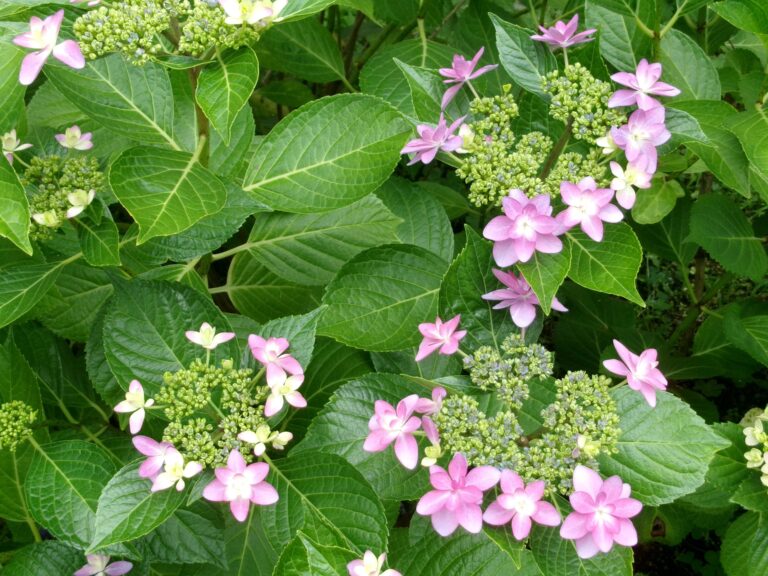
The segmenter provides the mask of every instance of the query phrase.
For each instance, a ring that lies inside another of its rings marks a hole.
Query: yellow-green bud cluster
[[[32,431],[31,427],[34,423],[38,413],[25,403],[21,401],[16,400],[9,402],[0,404],[0,449],[7,449],[14,453],[19,444],[32,435]]]
[[[761,482],[768,487],[768,434],[765,429],[764,423],[768,420],[768,412],[756,408],[750,410],[741,421],[746,445],[752,447],[744,454],[748,468],[760,469],[761,475]]]
[[[618,126],[625,123],[626,118],[624,114],[616,109],[608,108],[607,103],[613,91],[611,84],[594,78],[587,68],[578,63],[566,66],[563,74],[555,70],[542,79],[543,90],[552,96],[549,113],[552,117],[565,123],[570,123],[573,136],[591,143],[606,133],[611,126]]]
[[[104,176],[99,169],[99,162],[94,158],[83,156],[67,158],[54,155],[45,157],[33,157],[25,172],[22,181],[28,191],[31,214],[51,213],[53,221],[59,225],[49,226],[31,222],[30,237],[36,240],[43,240],[49,237],[52,231],[66,221],[66,212],[72,206],[67,197],[72,193],[93,190],[98,193],[103,188]]]
[[[257,29],[251,26],[233,26],[225,23],[225,14],[217,2],[211,3],[201,0],[196,0],[193,7],[189,11],[186,19],[181,25],[181,31],[178,48],[179,52],[197,57],[202,56],[213,47],[218,46],[222,48],[236,48],[254,42],[259,36]]]
[[[158,404],[162,405],[166,416],[170,421],[164,431],[163,440],[170,442],[182,452],[187,460],[199,461],[206,466],[218,466],[224,464],[230,451],[235,448],[240,451],[248,462],[252,461],[251,447],[236,438],[239,433],[249,430],[254,430],[266,422],[263,405],[267,397],[267,387],[258,385],[252,369],[234,369],[232,361],[224,360],[220,366],[210,365],[200,359],[195,359],[188,368],[164,375],[163,386],[155,397]]]
[[[518,107],[509,91],[509,87],[505,87],[504,94],[476,99],[469,105],[472,115],[480,118],[468,124],[473,134],[463,146],[466,153],[457,174],[469,184],[469,199],[475,206],[499,205],[510,189],[517,188],[527,190],[535,188],[541,181],[536,176],[552,145],[551,139],[541,133],[533,132],[517,139],[511,127],[512,120],[518,116]]]
[[[554,167],[546,179],[541,192],[553,195],[559,194],[561,182],[565,181],[577,183],[583,178],[591,176],[596,180],[598,187],[608,187],[611,179],[606,176],[606,169],[599,164],[601,157],[601,150],[592,147],[585,156],[577,152],[565,152],[560,155]]]

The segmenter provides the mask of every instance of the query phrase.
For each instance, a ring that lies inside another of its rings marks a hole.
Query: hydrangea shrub
[[[767,573],[768,458],[766,253],[768,16],[755,1],[499,2],[492,0],[4,0],[0,13],[0,573],[13,575],[319,575],[382,576],[724,573],[739,576]]]

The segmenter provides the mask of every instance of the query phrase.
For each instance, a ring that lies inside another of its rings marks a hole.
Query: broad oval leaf
[[[197,102],[225,143],[229,143],[232,126],[241,110],[246,104],[257,83],[259,72],[259,62],[254,51],[249,46],[236,50],[230,50],[222,54],[217,50],[215,54],[215,61],[203,69],[199,76],[195,96]]]
[[[173,95],[167,71],[160,65],[149,63],[142,66],[131,65],[118,53],[86,63],[84,70],[77,70],[62,66],[47,66],[44,73],[63,95],[89,117],[113,132],[138,142],[166,145],[176,150],[182,149],[174,135],[174,116]]]
[[[634,18],[615,12],[593,0],[587,0],[585,7],[586,21],[585,28],[598,28],[600,51],[604,59],[620,70],[633,71],[640,59],[651,53],[651,38],[639,28]],[[655,6],[650,3],[639,3],[638,19],[644,22],[650,22]]]
[[[400,151],[411,129],[395,109],[377,98],[358,94],[346,94],[326,98],[309,103],[286,117],[263,139],[254,154],[244,181],[244,189],[273,209],[287,212],[306,213],[330,210],[350,204],[379,187],[391,173],[400,158]]]
[[[157,236],[169,236],[184,231],[200,220],[221,210],[227,198],[226,188],[218,178],[199,163],[198,152],[191,154],[185,152],[145,147],[137,147],[124,151],[110,166],[109,179],[112,190],[139,225],[138,244]]]
[[[17,125],[17,117],[24,104],[24,96],[27,88],[18,81],[18,70],[25,55],[24,51],[8,42],[3,42],[0,48],[0,133],[6,133]]]
[[[600,471],[603,476],[618,475],[632,487],[632,496],[648,505],[658,505],[671,502],[682,496],[694,492],[704,481],[710,461],[716,452],[729,446],[729,442],[718,435],[683,401],[668,392],[657,392],[657,407],[651,408],[640,393],[624,386],[613,392],[620,418],[619,426],[622,431],[617,444],[618,453],[600,458]]]
[[[0,282],[0,327],[8,325],[30,310],[41,300],[54,284],[64,265],[64,261],[56,263],[42,264],[33,262],[13,265],[3,269],[3,273]]]
[[[3,576],[37,576],[68,575],[82,567],[85,562],[82,551],[56,540],[48,540],[32,544],[14,552],[11,561],[3,566]]]
[[[562,251],[556,254],[546,254],[536,251],[527,263],[518,262],[517,266],[537,297],[544,314],[549,314],[553,300],[571,268],[571,255],[569,245],[564,245]]]
[[[568,276],[577,283],[592,290],[620,296],[643,307],[644,303],[636,288],[635,282],[642,259],[642,248],[635,234],[626,223],[606,225],[602,242],[595,242],[579,230],[573,230],[567,233],[571,247],[571,266]]]
[[[0,163],[0,236],[6,237],[27,254],[31,255],[33,250],[29,240],[30,214],[28,202],[24,189],[9,162],[5,161]]]
[[[661,62],[663,66],[663,80],[681,90],[680,99],[702,99],[719,100],[721,95],[721,87],[718,74],[711,60],[692,38],[686,34],[672,28],[664,36],[661,41]]]
[[[43,445],[34,455],[28,472],[25,488],[29,509],[35,519],[58,539],[83,548],[88,546],[94,533],[97,503],[102,490],[117,468],[104,450],[93,444],[79,440],[66,440]]]
[[[275,568],[272,576],[303,576],[309,574],[321,574],[325,576],[348,576],[347,564],[358,557],[359,555],[344,548],[315,542],[300,531],[296,537],[285,547]]]
[[[354,347],[377,351],[399,350],[415,344],[422,338],[417,329],[419,322],[434,321],[440,284],[448,263],[433,253],[414,245],[391,245],[370,249],[356,256],[343,267],[328,287],[323,300],[328,307],[321,320],[319,333]]]
[[[169,518],[186,499],[187,493],[172,488],[154,493],[150,491],[152,484],[150,480],[139,476],[138,469],[141,462],[137,461],[122,468],[107,483],[100,495],[96,512],[94,534],[89,546],[89,551],[95,551],[111,545],[136,539],[149,533]]]

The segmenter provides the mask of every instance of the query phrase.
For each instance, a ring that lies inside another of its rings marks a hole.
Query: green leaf
[[[606,225],[602,242],[595,242],[578,229],[567,233],[571,247],[571,266],[568,276],[577,283],[592,290],[620,296],[643,307],[644,303],[635,286],[635,281],[642,259],[642,249],[632,229],[624,223]]]
[[[638,193],[636,202],[632,209],[632,217],[639,224],[645,225],[658,223],[666,217],[674,208],[678,197],[685,197],[685,192],[676,180],[654,180],[651,187],[648,189],[642,190]]]
[[[223,53],[216,51],[214,63],[203,68],[198,78],[195,99],[214,127],[222,137],[224,142],[228,144],[230,140],[231,129],[240,111],[246,104],[257,83],[259,72],[259,62],[254,51],[249,46],[236,50],[229,50]]]
[[[134,280],[129,283],[117,285],[115,297],[110,305],[105,318],[103,335],[106,358],[113,373],[123,389],[127,389],[128,383],[135,378],[143,384],[146,393],[149,398],[158,391],[166,371],[174,372],[186,367],[195,359],[202,355],[202,349],[188,341],[184,334],[186,330],[196,330],[204,322],[208,322],[220,332],[229,331],[229,324],[217,307],[194,289],[177,284]],[[219,346],[212,354],[214,361],[226,358],[238,358],[239,354],[232,341]]]
[[[577,554],[573,541],[562,539],[559,534],[559,529],[535,525],[532,530],[531,543],[531,549],[534,557],[542,573],[549,576],[632,576],[633,553],[631,548],[616,546],[607,554],[600,553],[589,559],[581,559]]]
[[[759,34],[768,34],[768,7],[760,0],[724,0],[724,1],[712,3],[709,7],[724,19],[740,29]]]
[[[733,493],[730,500],[739,505],[745,509],[763,514],[768,514],[768,499],[766,499],[766,486],[762,483],[760,474],[758,470],[751,470],[747,469],[748,473],[747,477],[741,482]],[[746,464],[742,460],[744,468],[746,469]],[[733,486],[729,486],[730,490],[733,490]]]
[[[454,250],[453,230],[444,209],[439,202],[414,183],[397,177],[392,177],[375,193],[395,215],[401,219],[397,231],[397,237],[402,243],[411,244],[422,247],[449,261],[453,258]]]
[[[225,203],[227,194],[224,184],[214,175],[199,163],[199,150],[194,154],[170,150],[142,147],[137,147],[124,151],[112,164],[109,171],[109,181],[114,193],[139,225],[138,244],[157,236],[169,236],[184,231],[203,218],[212,215],[221,210]]]
[[[496,30],[496,45],[498,49],[500,63],[516,83],[526,90],[542,97],[547,97],[542,87],[542,80],[548,73],[557,69],[557,63],[553,54],[543,43],[532,40],[530,31],[502,20],[498,16],[491,14],[490,16]]]
[[[756,360],[768,366],[768,315],[756,315],[741,317],[735,313],[730,313],[725,316],[725,329],[727,338],[733,345],[746,352]]]
[[[63,95],[89,117],[115,133],[143,143],[166,145],[178,151],[182,148],[174,135],[173,127],[174,123],[173,95],[167,71],[160,65],[149,63],[142,66],[134,66],[117,53],[88,63],[82,71],[62,66],[45,66],[45,75]]]
[[[18,74],[24,55],[24,51],[9,43],[3,42],[0,46],[0,133],[6,133],[17,126],[19,113],[23,110],[26,87],[18,81]]]
[[[306,105],[283,119],[261,142],[254,155],[245,178],[244,187],[259,200],[274,209],[288,212],[307,213],[328,210],[348,205],[378,188],[391,173],[400,158],[400,151],[410,129],[391,106],[370,96],[355,94],[346,94],[321,99]],[[357,126],[354,131],[347,130],[349,126]]]
[[[245,105],[235,118],[230,135],[230,140],[227,144],[217,130],[213,130],[210,135],[210,148],[208,164],[208,169],[223,179],[240,177],[244,174],[246,167],[245,159],[254,141],[255,124],[252,107]],[[237,188],[241,195],[246,195],[238,186]],[[230,184],[230,197],[232,188]]]
[[[442,98],[446,88],[443,77],[434,69],[428,69],[409,65],[395,58],[396,63],[405,76],[411,91],[411,98],[416,115],[416,119],[433,124],[443,111],[442,104]],[[469,100],[465,92],[460,91],[451,101],[445,111],[448,118],[456,118],[469,108]]]
[[[632,486],[633,497],[648,505],[657,505],[671,502],[683,495],[691,493],[703,483],[710,461],[716,452],[728,446],[727,441],[715,434],[685,402],[666,392],[657,392],[657,404],[655,408],[650,407],[641,394],[625,386],[612,393],[618,406],[621,434],[617,445],[618,453],[600,458],[600,471],[604,476],[617,475]]]
[[[224,534],[226,552],[225,557],[228,564],[227,569],[208,569],[204,576],[272,576],[274,566],[278,558],[279,546],[277,542],[270,540],[264,531],[261,518],[264,508],[252,506],[251,511],[245,522],[237,522],[228,514],[226,528]]]
[[[680,199],[671,213],[656,225],[636,227],[636,231],[648,251],[656,253],[665,258],[678,262],[681,267],[686,267],[692,259],[697,249],[696,244],[688,241],[691,203],[688,199]]]
[[[746,466],[744,454],[747,450],[742,426],[736,423],[726,422],[712,424],[713,430],[731,444],[717,452],[711,462],[707,476],[707,480],[719,488],[731,491],[734,486],[739,486],[752,472]]]
[[[696,99],[719,100],[721,95],[721,87],[718,74],[710,58],[698,45],[694,40],[684,33],[673,28],[667,31],[661,41],[660,59],[663,66],[663,80],[681,90],[680,99]]]
[[[399,350],[415,344],[421,339],[416,326],[421,322],[433,321],[437,306],[438,291],[447,263],[435,254],[417,246],[407,245],[390,245],[364,251],[345,264],[327,288],[323,301],[328,307],[321,321],[319,333],[355,347],[378,351]]]
[[[709,194],[699,198],[692,208],[689,239],[699,244],[728,271],[757,280],[763,277],[768,269],[768,258],[759,238],[755,237],[752,225],[740,209],[726,196],[718,194]]]
[[[597,28],[599,32],[599,43],[600,51],[604,59],[620,70],[634,71],[639,60],[651,53],[651,37],[647,36],[637,25],[635,17],[631,17],[623,15],[603,6],[601,2],[589,0],[585,3],[586,28]],[[648,2],[642,2],[637,15],[638,19],[646,23],[651,22],[650,11],[655,11],[653,4]]]
[[[315,453],[281,459],[271,463],[268,480],[278,491],[280,498],[277,503],[259,511],[267,537],[276,545],[286,545],[300,529],[315,540],[343,542],[345,547],[360,553],[366,550],[385,550],[387,541],[387,522],[382,504],[368,482],[345,460],[335,455]]]
[[[341,79],[346,80],[344,64],[338,44],[329,30],[318,20],[313,18],[291,23],[274,26],[264,33],[257,45],[259,59],[264,67],[276,71],[286,72],[299,78],[313,82],[326,83]]]
[[[258,334],[264,338],[281,337],[288,339],[291,345],[290,353],[301,365],[306,367],[310,362],[313,353],[317,323],[322,309],[320,308],[303,315],[286,316],[269,321],[258,328]]]
[[[566,277],[571,266],[571,255],[569,245],[564,245],[562,251],[556,254],[545,254],[538,252],[534,252],[533,257],[526,263],[519,262],[517,266],[537,297],[544,314],[549,315],[552,302]]]
[[[86,563],[82,551],[55,540],[48,540],[29,545],[13,553],[11,561],[3,567],[4,576],[46,576],[72,574]]]
[[[738,517],[729,527],[722,542],[720,556],[722,564],[728,576],[759,576],[768,573],[768,526],[765,515],[751,512]]]
[[[393,500],[415,500],[421,496],[428,485],[426,470],[419,467],[411,471],[402,466],[396,459],[391,447],[384,452],[374,453],[363,451],[362,446],[369,433],[368,423],[373,413],[375,400],[382,399],[395,406],[403,398],[415,392],[428,398],[432,392],[399,375],[376,373],[366,375],[344,385],[337,390],[328,404],[313,421],[303,441],[294,448],[292,455],[312,454],[320,452],[335,454],[344,458],[362,474],[381,498]]]
[[[5,161],[0,164],[0,236],[6,237],[27,254],[31,255],[33,250],[29,240],[30,213],[27,199],[24,189],[9,162]],[[2,86],[0,86],[0,94],[2,94]]]
[[[313,214],[294,214],[274,212],[257,216],[247,242],[241,246],[249,251],[253,257],[278,276],[299,285],[323,285],[329,282],[344,263],[364,249],[397,241],[395,230],[400,221],[372,194],[354,203],[332,211]]]
[[[85,548],[92,540],[98,498],[107,481],[115,472],[114,464],[106,452],[93,444],[78,440],[65,440],[45,445],[34,454],[25,483],[26,496],[30,511],[37,522],[43,526],[58,539]]]
[[[137,461],[127,465],[117,472],[105,486],[99,498],[96,513],[94,534],[89,546],[89,551],[93,552],[111,545],[136,539],[149,533],[168,519],[184,502],[187,496],[184,492],[172,488],[152,493],[150,489],[152,485],[150,480],[139,476],[138,469],[141,462]]]
[[[337,546],[324,545],[315,542],[300,531],[296,537],[284,548],[274,572],[273,576],[303,576],[309,574],[321,574],[325,576],[348,576],[347,564],[353,560],[358,558],[358,554]]]
[[[27,263],[10,266],[4,269],[0,283],[0,327],[8,325],[30,310],[41,300],[54,284],[66,261],[45,264]]]
[[[440,289],[440,310],[444,321],[458,314],[462,315],[460,328],[468,330],[464,342],[472,342],[471,350],[487,344],[498,348],[506,336],[519,330],[512,322],[509,312],[505,310],[493,310],[494,302],[483,300],[481,296],[499,287],[499,283],[493,274],[494,263],[491,244],[480,237],[474,230],[467,226],[465,230],[466,234],[466,245],[450,266]]]
[[[225,292],[239,312],[259,322],[263,322],[293,313],[302,313],[314,309],[320,304],[322,297],[322,288],[295,284],[276,275],[259,262],[251,252],[242,252],[235,255],[228,270],[227,285],[211,289],[211,294]]]
[[[292,0],[279,14],[281,21],[293,21],[314,14],[323,10],[335,2],[333,0]],[[278,26],[283,25],[278,23]]]
[[[362,92],[380,97],[389,102],[404,115],[413,119],[416,115],[412,102],[410,88],[406,78],[397,64],[396,60],[409,65],[430,69],[437,69],[441,67],[449,66],[455,51],[451,48],[444,45],[428,41],[424,52],[422,44],[418,39],[408,40],[380,49],[366,64],[360,72],[360,85]]]
[[[111,217],[104,216],[98,224],[93,223],[90,219],[82,218],[77,220],[78,237],[85,260],[92,266],[121,266],[119,250],[119,233],[115,224]]]
[[[764,178],[768,178],[768,152],[768,117],[763,110],[741,112],[735,115],[726,122],[727,127],[738,137],[753,168]]]

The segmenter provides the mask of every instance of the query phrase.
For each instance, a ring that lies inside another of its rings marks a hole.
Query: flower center
[[[536,505],[529,496],[522,491],[516,491],[511,500],[512,507],[517,511],[517,513],[523,516],[532,516],[536,510]]]
[[[229,485],[230,493],[233,497],[233,499],[242,500],[248,500],[251,496],[251,485],[247,478],[244,475],[238,474],[233,476]]]

